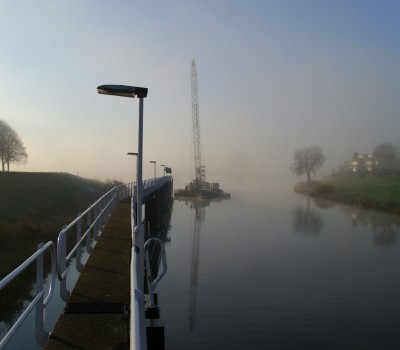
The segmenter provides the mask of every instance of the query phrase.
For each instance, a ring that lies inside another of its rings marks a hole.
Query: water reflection
[[[293,219],[293,226],[296,231],[305,234],[319,234],[323,227],[323,219],[317,208],[325,210],[337,206],[349,217],[353,228],[367,228],[373,232],[373,241],[375,245],[383,247],[388,247],[396,244],[398,235],[400,231],[400,217],[392,214],[388,214],[376,211],[363,209],[353,206],[340,205],[334,202],[320,198],[312,197],[307,197],[307,202],[306,207],[298,206],[290,212]],[[311,201],[315,207],[312,208]]]
[[[323,220],[321,215],[315,207],[311,208],[310,203],[310,197],[307,197],[307,202],[306,207],[298,206],[291,211],[291,215],[293,219],[293,226],[295,231],[307,235],[319,235],[324,225]]]
[[[189,327],[191,331],[194,330],[195,323],[196,317],[196,302],[197,298],[198,276],[200,249],[200,237],[202,224],[205,222],[205,207],[210,205],[210,199],[193,199],[191,200],[185,200],[185,204],[190,206],[190,209],[193,210],[193,223],[192,246],[191,266],[190,275],[189,305]]]
[[[356,207],[344,206],[343,210],[350,218],[353,228],[364,227],[371,229],[374,234],[374,244],[384,247],[393,246],[396,242],[398,233],[400,229],[400,218],[397,216],[389,214],[383,214],[379,212],[361,209]]]

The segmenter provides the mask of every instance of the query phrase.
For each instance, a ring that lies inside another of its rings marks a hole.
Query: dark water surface
[[[400,223],[397,217],[312,199],[289,192],[284,195],[262,194],[255,195],[233,194],[231,199],[218,202],[189,202],[175,201],[169,235],[171,242],[167,244],[168,271],[158,287],[161,316],[166,328],[166,349],[319,349],[400,349],[400,247],[398,243]],[[34,340],[33,326],[34,316],[33,312],[29,321],[25,324],[7,349],[39,349]],[[46,330],[53,325],[63,307],[63,302],[56,296],[47,312]]]
[[[397,242],[400,228],[398,217],[356,209],[320,200],[316,201],[300,195],[289,193],[285,197],[266,194],[253,196],[235,193],[230,200],[219,202],[188,203],[175,201],[171,224],[171,243],[167,246],[168,272],[158,286],[161,314],[166,327],[166,349],[373,349],[400,349],[400,248]]]

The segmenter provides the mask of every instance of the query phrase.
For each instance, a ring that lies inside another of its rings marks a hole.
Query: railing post
[[[35,336],[38,343],[43,346],[48,338],[48,333],[44,331],[44,321],[45,317],[44,312],[45,314],[44,303],[44,292],[43,287],[44,279],[43,274],[44,276],[44,260],[43,256],[44,252],[43,252],[37,257],[36,264],[36,287],[35,285],[36,296],[40,296],[38,301],[36,305],[36,313],[35,317],[36,321],[35,328]],[[40,243],[37,248],[38,251],[42,249],[44,245]]]
[[[100,235],[100,233],[102,230],[102,216],[103,202],[103,198],[101,198],[99,202],[98,209],[97,207],[98,225],[98,235]]]
[[[83,266],[81,262],[81,244],[78,249],[77,248],[75,253],[76,265],[76,269],[79,273],[80,272],[83,270]],[[76,243],[80,242],[82,234],[82,213],[79,214],[79,219],[77,223],[76,239]]]
[[[67,253],[66,255],[67,247],[67,237],[65,229],[68,225],[64,225],[62,230],[59,236],[59,240],[57,249],[59,274],[60,284],[60,295],[63,300],[67,302],[68,296],[69,298],[70,293],[67,289],[67,275],[66,271],[67,267],[66,259]]]
[[[98,214],[98,210],[99,202],[93,207],[94,214],[93,219],[94,217],[94,225],[93,230],[94,228],[93,236],[96,241],[99,239],[99,221],[97,216]]]
[[[92,211],[88,210],[86,216],[87,214],[86,219],[87,230],[89,230],[89,231],[86,237],[86,250],[89,254],[92,252],[91,241],[91,233],[89,229],[91,225],[91,212]]]

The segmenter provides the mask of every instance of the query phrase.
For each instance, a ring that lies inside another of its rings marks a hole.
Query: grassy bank
[[[0,173],[0,221],[11,221],[29,219],[40,220],[64,213],[84,209],[87,204],[87,200],[93,199],[99,195],[104,189],[104,183],[98,181],[85,179],[66,173],[33,173],[12,172],[8,173]]]
[[[85,179],[65,173],[11,173],[0,173],[0,257],[2,264],[0,264],[0,278],[3,274],[5,265],[9,266],[10,260],[5,257],[17,256],[22,257],[32,253],[38,243],[56,239],[62,226],[68,223],[103,194],[105,186],[103,182]]]
[[[366,208],[400,214],[400,175],[393,176],[373,175],[370,174],[362,176],[350,174],[332,177],[327,178],[320,182],[313,182],[309,191],[311,196],[321,197],[341,202]],[[295,186],[295,191],[303,193],[307,193],[308,187],[306,183],[300,183]]]
[[[39,243],[51,240],[55,241],[63,225],[72,221],[80,212],[84,210],[105,192],[105,183],[81,178],[67,173],[27,173],[11,172],[9,173],[0,173],[0,279],[4,277],[34,253]],[[30,269],[3,290],[0,294],[0,321],[10,322],[15,312],[23,307],[23,300],[32,298],[31,290],[35,274],[35,267],[33,263]]]

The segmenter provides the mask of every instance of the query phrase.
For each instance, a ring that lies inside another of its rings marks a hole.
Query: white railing
[[[81,259],[83,243],[86,250],[89,254],[93,251],[91,245],[93,239],[97,241],[116,203],[120,200],[126,198],[132,194],[133,184],[128,184],[115,187],[105,194],[69,224],[63,227],[58,237],[57,246],[57,272],[60,283],[60,296],[66,302],[71,292],[67,288],[67,281],[68,265],[74,257],[75,258],[76,270],[82,272],[83,266]],[[75,232],[74,247],[67,253],[67,248],[68,238]],[[83,224],[86,224],[86,229],[82,230]]]
[[[63,227],[58,237],[57,244],[57,253],[53,242],[48,242],[44,245],[40,243],[35,253],[12,272],[0,281],[0,291],[20,274],[36,260],[37,264],[36,273],[36,296],[31,302],[0,342],[0,350],[4,348],[32,310],[36,308],[35,335],[38,343],[43,346],[51,333],[44,331],[44,311],[54,292],[55,281],[57,276],[60,283],[60,296],[65,302],[71,293],[67,288],[67,276],[69,263],[75,258],[76,262],[76,269],[81,273],[83,266],[81,259],[83,245],[89,254],[93,251],[92,244],[93,239],[97,241],[116,203],[125,198],[132,197],[132,242],[135,247],[134,237],[135,237],[133,220],[136,189],[134,183],[115,187],[105,194],[69,224]],[[136,349],[146,349],[144,297],[144,292],[138,289],[137,276],[141,274],[137,271],[137,255],[133,253],[132,266],[131,290],[134,295],[134,304],[130,309],[134,311],[131,315],[131,320],[137,329],[131,336],[135,338]],[[154,191],[173,179],[168,176],[143,181],[143,200]],[[51,254],[51,262],[50,285],[47,295],[45,297],[44,268],[44,254],[48,249]],[[67,249],[68,237],[75,232],[74,245],[67,255]],[[85,229],[81,228],[86,225]]]
[[[150,194],[159,188],[163,186],[163,185],[172,181],[172,177],[168,176],[163,176],[165,177],[161,177],[154,179],[147,180],[143,181],[143,200]]]
[[[145,251],[145,262],[147,278],[148,289],[150,298],[150,307],[154,307],[154,292],[159,282],[166,273],[167,271],[167,261],[165,251],[165,246],[163,242],[159,238],[153,237],[148,239],[145,243],[144,247]],[[149,248],[152,242],[159,244],[160,253],[159,260],[162,259],[163,267],[161,274],[158,274],[154,280],[151,273],[151,269],[149,253]]]
[[[49,332],[44,331],[44,317],[45,309],[50,300],[53,295],[56,277],[56,264],[54,243],[50,241],[43,245],[43,243],[39,244],[36,252],[22,264],[12,272],[0,281],[0,291],[17,277],[24,271],[34,262],[36,261],[36,277],[35,298],[30,303],[1,341],[0,344],[0,349],[3,349],[21,325],[31,311],[36,307],[35,332],[35,336],[38,343],[43,346],[48,338]],[[48,250],[50,250],[51,256],[51,265],[50,286],[47,294],[45,297],[44,280],[44,253]]]
[[[31,265],[35,260],[37,261],[36,276],[35,298],[29,304],[10,329],[1,340],[0,345],[0,350],[4,348],[27,317],[34,308],[36,309],[35,330],[35,335],[37,343],[43,346],[48,338],[49,332],[44,331],[44,317],[45,309],[51,298],[54,292],[54,288],[57,276],[60,281],[60,293],[64,301],[69,293],[66,287],[67,266],[74,256],[76,259],[76,270],[81,271],[83,267],[81,260],[81,246],[84,241],[86,246],[86,251],[90,254],[92,250],[92,240],[91,233],[93,233],[93,238],[97,240],[115,203],[119,200],[131,196],[134,190],[134,183],[127,184],[115,187],[104,195],[68,225],[64,226],[58,237],[57,248],[57,253],[53,242],[48,242],[44,245],[41,243],[35,253],[12,272],[0,281],[0,291]],[[50,286],[47,294],[45,298],[43,254],[50,249],[51,259]],[[66,254],[67,246],[67,238],[70,231],[76,232],[76,243],[68,255]],[[86,229],[82,236],[82,229],[83,223],[86,223]]]
[[[145,309],[145,301],[144,292],[140,287],[139,279],[144,275],[138,270],[140,258],[140,249],[145,250],[145,246],[140,246],[139,239],[139,228],[135,223],[134,216],[135,218],[135,211],[136,198],[132,196],[131,205],[131,217],[132,245],[131,270],[131,281],[130,288],[131,292],[130,319],[130,348],[137,350],[146,350],[147,348]],[[171,182],[172,178],[168,176],[143,181],[142,201],[144,202],[149,195],[167,183]],[[152,297],[150,301],[154,303],[154,299]],[[163,258],[166,256],[164,251]],[[166,264],[164,269],[166,271]]]

